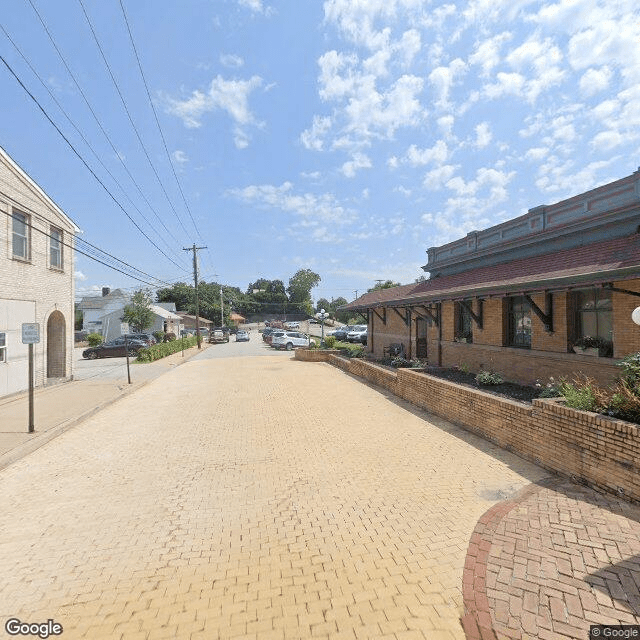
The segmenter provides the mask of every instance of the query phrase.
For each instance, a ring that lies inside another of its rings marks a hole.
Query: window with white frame
[[[25,260],[30,260],[30,249],[29,216],[18,211],[14,210],[12,214],[12,253],[14,258]]]
[[[62,246],[63,234],[62,230],[52,227],[50,231],[50,266],[54,269],[62,270],[63,266],[63,259]]]
[[[6,350],[6,333],[4,332],[0,332],[0,363],[5,362],[7,361]]]

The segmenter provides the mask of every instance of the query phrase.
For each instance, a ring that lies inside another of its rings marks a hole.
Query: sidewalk
[[[103,379],[99,375],[93,378],[37,388],[34,393],[34,413],[35,433],[28,433],[28,393],[26,392],[0,400],[0,469],[4,468],[42,446],[55,437],[66,431],[112,403],[144,386],[149,382],[185,362],[198,353],[197,346],[184,351],[184,356],[179,352],[152,363],[142,364],[132,363],[131,368],[132,384],[128,384],[126,377],[121,380]],[[203,350],[210,345],[203,343]]]

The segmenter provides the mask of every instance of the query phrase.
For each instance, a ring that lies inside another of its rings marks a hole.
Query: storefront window
[[[508,319],[509,323],[508,338],[508,346],[523,348],[531,348],[531,308],[528,302],[524,296],[516,296],[508,298]]]

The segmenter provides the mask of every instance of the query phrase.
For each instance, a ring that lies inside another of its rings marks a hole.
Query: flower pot
[[[573,349],[575,353],[582,355],[592,356],[596,356],[596,358],[599,354],[599,349],[597,348],[588,348],[578,347],[574,346]]]

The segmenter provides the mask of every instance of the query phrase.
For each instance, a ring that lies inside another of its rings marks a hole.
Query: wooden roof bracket
[[[533,300],[530,295],[524,293],[524,297],[528,302],[534,312],[543,323],[545,331],[552,333],[554,332],[553,325],[553,317],[552,294],[546,290],[545,295],[545,311],[543,312],[536,304]]]
[[[469,304],[464,300],[458,300],[459,304],[467,311],[474,321],[479,329],[482,330],[483,328],[483,306],[481,298],[479,301],[479,314],[474,313],[473,309],[471,304]]]
[[[603,286],[604,289],[612,291],[629,295],[636,296],[640,297],[640,292],[636,292],[629,290],[615,287],[610,283],[608,284]]]
[[[430,319],[437,327],[439,324],[439,319],[438,321],[437,310],[435,316],[431,309],[425,306],[418,306],[414,308],[414,312],[425,319]],[[428,318],[424,318],[417,309],[421,309],[427,314]]]
[[[386,326],[386,307],[383,307],[383,314],[382,316],[377,312],[375,308],[371,310],[383,323],[384,326]]]
[[[406,326],[409,326],[410,320],[410,316],[408,310],[405,310],[405,315],[401,314],[396,307],[391,307],[399,316],[402,319]]]

